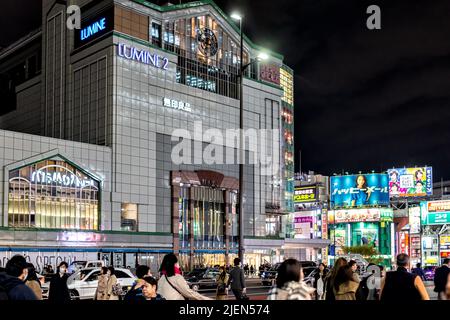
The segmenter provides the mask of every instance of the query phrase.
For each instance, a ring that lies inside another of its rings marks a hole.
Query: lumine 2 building
[[[243,76],[244,129],[278,129],[279,135],[271,149],[275,159],[272,174],[262,174],[262,164],[246,163],[244,167],[244,241],[246,262],[255,266],[265,262],[277,262],[287,255],[296,257],[295,241],[285,250],[284,216],[292,211],[293,171],[293,71],[283,63],[282,55],[262,49],[244,36],[244,59],[240,61],[240,29],[214,2],[206,0],[179,5],[158,6],[146,1],[134,0],[70,1],[65,5],[53,0],[43,0],[42,27],[0,51],[0,85],[2,96],[0,143],[0,266],[14,253],[23,253],[40,270],[44,264],[55,264],[62,260],[104,259],[116,266],[150,265],[155,271],[164,253],[178,253],[185,270],[198,265],[227,264],[237,253],[239,243],[238,164],[205,163],[200,157],[210,141],[201,136],[191,146],[192,163],[174,164],[171,153],[180,140],[172,138],[175,129],[192,131],[200,121],[204,132],[211,127],[223,130],[239,128],[240,66],[251,63]],[[67,26],[67,6],[72,4],[80,6],[82,15],[81,29],[70,30]],[[257,61],[260,51],[268,53],[268,61]],[[254,152],[246,145],[246,155],[249,159]],[[218,143],[226,152],[229,147]]]

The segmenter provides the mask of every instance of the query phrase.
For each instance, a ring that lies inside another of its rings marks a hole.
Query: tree
[[[347,254],[359,254],[365,258],[369,263],[373,263],[377,265],[381,263],[384,259],[381,257],[379,257],[379,253],[377,249],[374,247],[370,245],[359,245],[355,246],[348,246],[342,247],[342,250]]]

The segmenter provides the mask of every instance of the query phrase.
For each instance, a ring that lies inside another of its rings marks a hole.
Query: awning
[[[331,242],[330,240],[326,239],[285,239],[285,242],[282,248],[285,249],[316,248],[326,248]]]

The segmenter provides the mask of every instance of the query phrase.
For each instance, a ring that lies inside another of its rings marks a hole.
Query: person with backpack
[[[241,261],[239,258],[235,258],[234,261],[234,268],[230,271],[230,275],[228,283],[236,298],[236,300],[245,300],[247,296],[246,295],[246,289],[244,271],[240,266]]]
[[[174,253],[170,253],[165,255],[161,264],[160,270],[160,278],[158,282],[158,293],[167,300],[213,300],[210,298],[202,295],[195,291],[190,289],[186,281],[182,275],[178,261],[178,259]]]
[[[0,273],[0,300],[11,300],[15,301],[22,300],[38,300],[32,289],[27,286],[24,282],[28,276],[28,268],[26,260],[23,256],[19,255],[15,255],[7,262],[5,268],[5,272]]]
[[[385,277],[381,279],[380,300],[383,301],[411,301],[430,300],[429,296],[421,278],[414,274],[408,272],[406,268],[409,263],[409,255],[402,253],[397,256],[397,270],[393,271],[387,272]]]
[[[301,265],[299,261],[291,258],[292,259],[286,259],[279,267],[277,271],[276,285],[269,292],[267,300],[312,300],[312,296],[316,290],[308,286],[303,282],[303,273]]]
[[[335,297],[335,287],[334,283],[338,273],[340,269],[346,265],[347,265],[347,261],[345,258],[341,257],[336,260],[336,261],[333,268],[331,270],[327,275],[325,279],[325,287],[324,285],[325,290],[324,294],[325,296],[325,300],[329,301],[333,301],[336,300]]]
[[[217,283],[216,300],[226,300],[228,294],[228,290],[227,286],[229,278],[224,266],[221,266],[219,269],[220,273],[217,277],[216,281]]]
[[[68,274],[67,276],[68,265],[66,261],[62,261],[57,268],[57,273],[53,275],[52,280],[51,278],[48,295],[48,300],[51,301],[61,303],[67,302],[71,300],[69,290],[67,284]]]
[[[119,300],[119,298],[121,294],[122,289],[120,283],[119,284],[117,278],[115,275],[115,271],[114,267],[110,266],[108,269],[107,273],[108,277],[106,289],[106,300],[110,300],[114,301]]]

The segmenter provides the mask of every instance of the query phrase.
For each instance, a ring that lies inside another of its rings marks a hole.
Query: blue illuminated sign
[[[137,61],[160,69],[167,70],[168,68],[169,58],[161,56],[157,54],[153,54],[146,50],[141,50],[131,46],[119,42],[118,49],[118,56],[131,60]]]
[[[101,19],[81,30],[80,37],[82,41],[83,41],[91,37],[101,31],[105,30],[106,28],[106,18],[101,18]]]

